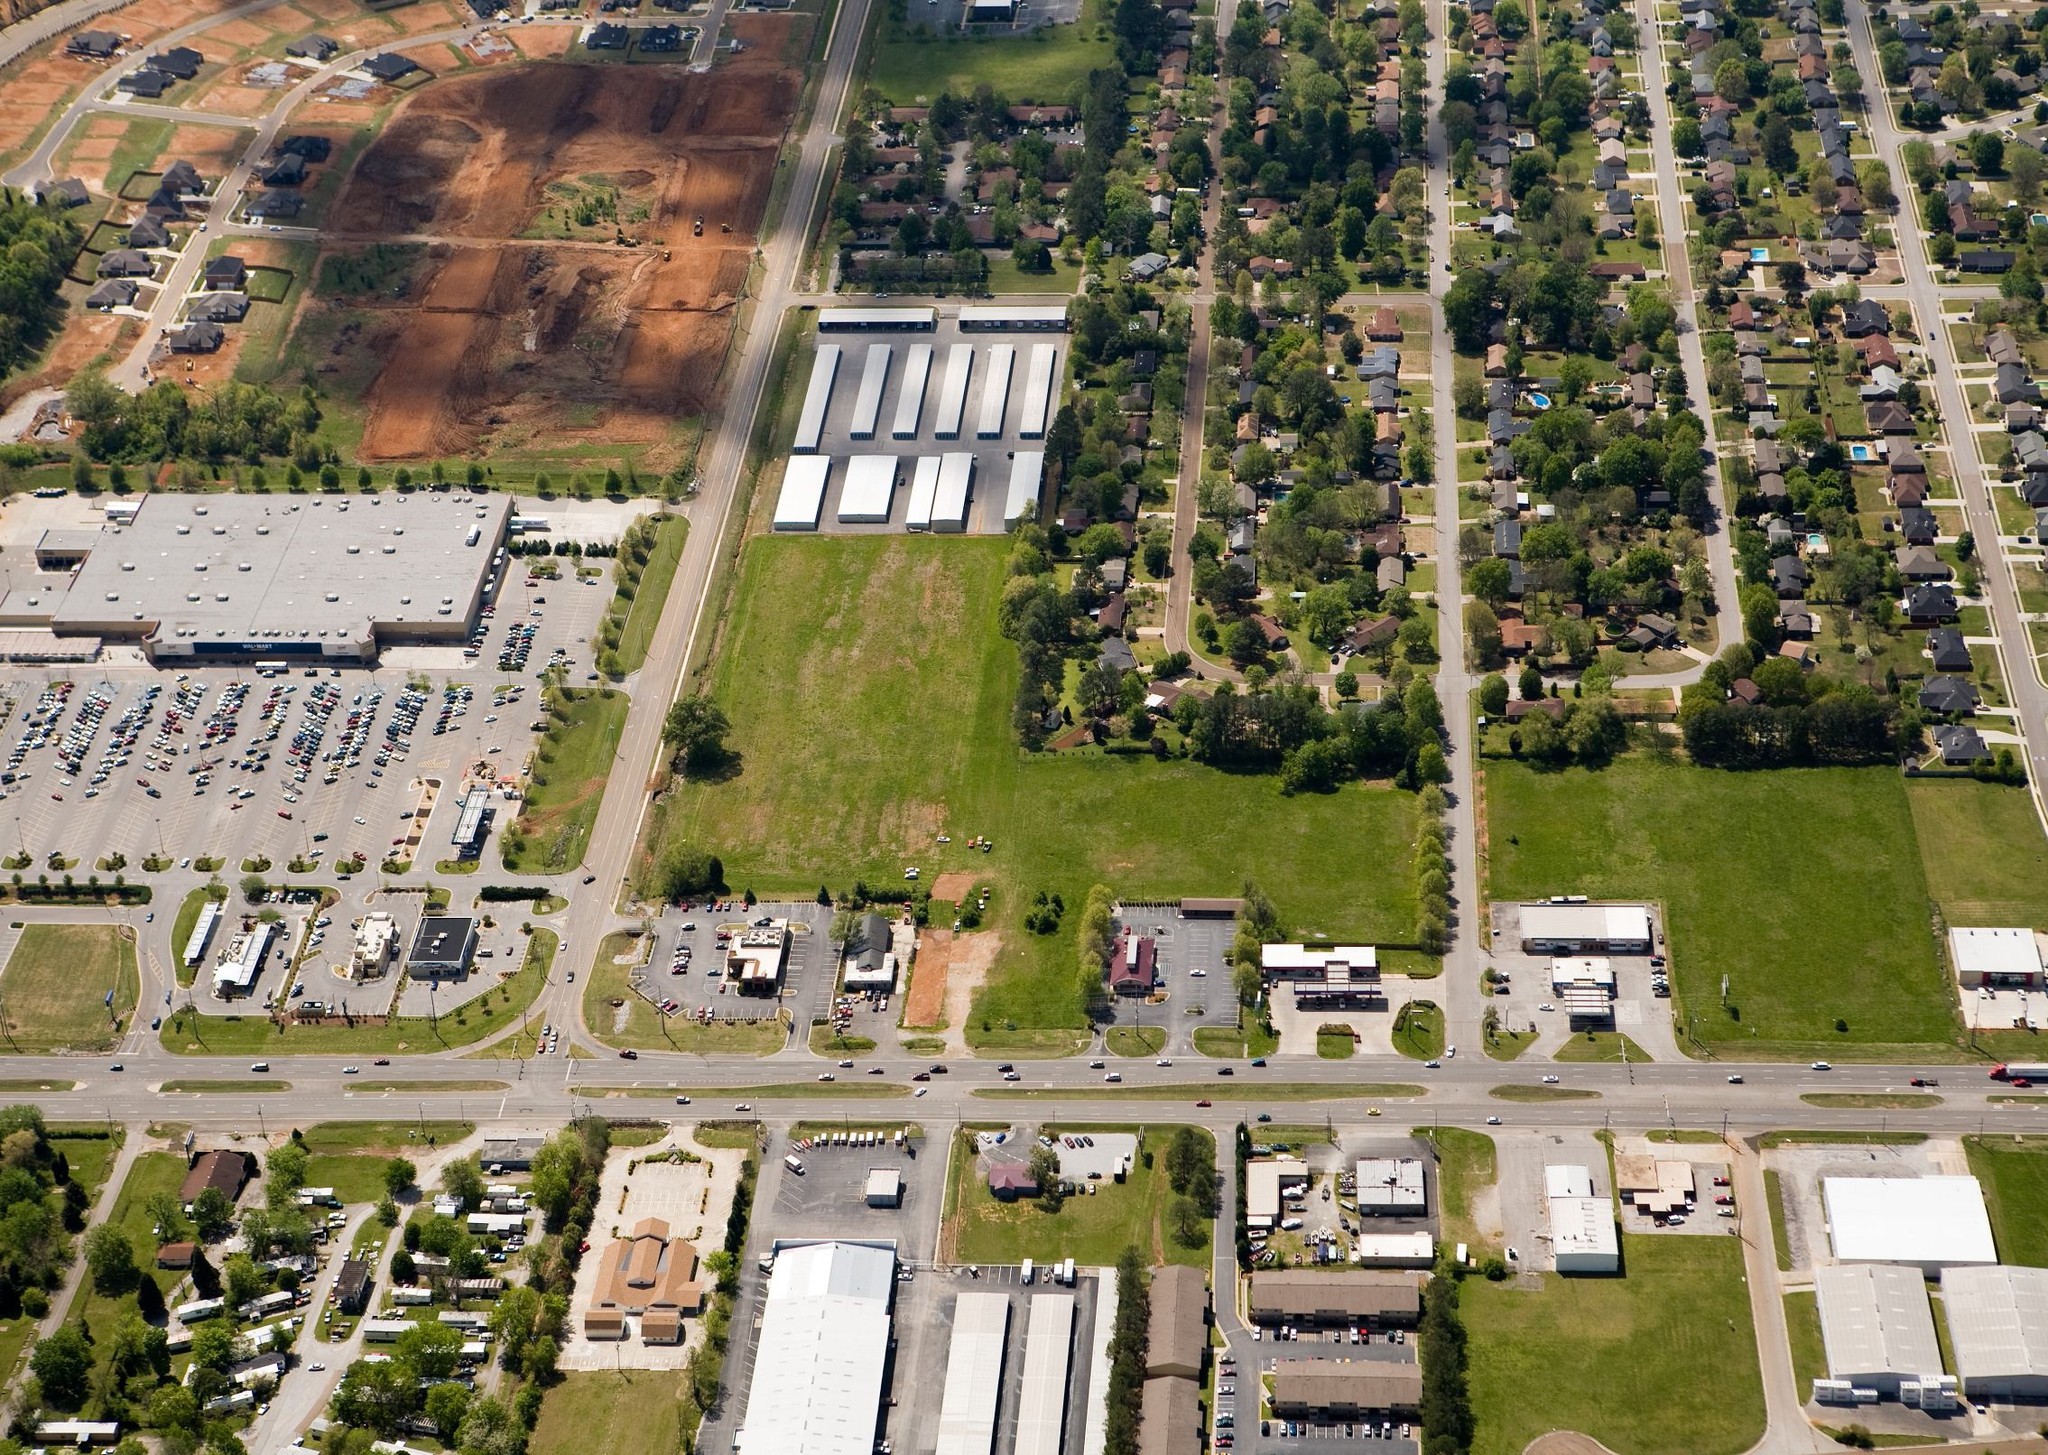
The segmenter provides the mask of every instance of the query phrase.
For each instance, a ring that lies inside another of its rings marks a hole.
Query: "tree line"
[[[20,193],[0,189],[0,379],[31,362],[63,323],[64,311],[60,290],[67,269],[84,242],[79,226],[55,206],[37,203]]]

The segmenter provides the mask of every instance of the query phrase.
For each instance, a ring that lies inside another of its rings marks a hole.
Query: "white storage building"
[[[820,447],[825,421],[843,350],[836,344],[820,344],[816,353],[792,448],[798,454],[815,453]]]
[[[820,331],[932,331],[936,323],[936,310],[928,307],[877,308],[873,307],[829,307],[818,310],[817,326]]]
[[[1067,308],[1063,305],[964,305],[958,313],[959,326],[964,330],[999,331],[1067,331]]]
[[[914,532],[931,530],[941,466],[940,456],[921,456],[915,462],[906,521],[907,529]]]
[[[892,455],[855,455],[847,460],[837,517],[841,523],[886,523],[891,516],[897,473],[897,457]]]
[[[958,439],[963,423],[967,395],[973,371],[974,347],[967,344],[954,344],[949,349],[938,409],[934,424],[934,437],[941,440]]]
[[[2048,1269],[2012,1266],[1945,1268],[1940,1278],[1955,1367],[1967,1396],[1976,1401],[2037,1401],[2048,1399]]]
[[[1071,1294],[1041,1294],[1031,1297],[1024,1363],[1013,1455],[1061,1455],[1075,1312],[1075,1297]]]
[[[1965,988],[1991,987],[2039,989],[2044,984],[2044,961],[2040,935],[2030,928],[1952,928],[1949,932],[1950,961],[1958,983]]]
[[[1005,529],[1013,527],[1020,521],[1035,517],[1040,507],[1045,455],[1043,451],[1020,450],[1013,453],[1004,516]]]
[[[778,1249],[770,1277],[744,1416],[732,1446],[746,1455],[871,1455],[875,1448],[884,1373],[890,1352],[891,1300],[896,1280],[896,1257],[890,1248],[839,1242],[825,1242]]]
[[[1923,1276],[1917,1270],[1889,1264],[1838,1264],[1814,1269],[1815,1291],[1830,1378],[1897,1398],[1900,1382],[1943,1370]]]
[[[855,440],[873,440],[875,434],[893,352],[892,346],[878,343],[869,346],[866,353],[865,364],[850,428],[850,437]]]
[[[1424,1269],[1434,1267],[1436,1246],[1432,1235],[1426,1231],[1403,1233],[1364,1233],[1353,1239],[1352,1260],[1364,1267],[1390,1267]]]
[[[772,528],[777,531],[814,531],[818,527],[831,465],[830,457],[812,454],[792,456],[786,463],[784,478],[776,505]]]
[[[1546,1165],[1545,1187],[1556,1272],[1564,1273],[1605,1274],[1619,1271],[1619,1242],[1611,1200],[1595,1195],[1591,1173],[1584,1165]]]
[[[203,961],[207,946],[222,916],[222,903],[209,897],[203,903],[199,914],[186,944],[183,948],[183,962],[187,968],[197,968]]]
[[[1270,1229],[1277,1226],[1280,1220],[1284,1193],[1287,1188],[1301,1186],[1307,1182],[1307,1166],[1301,1159],[1289,1155],[1251,1160],[1246,1164],[1246,1224],[1248,1229]]]
[[[1048,425],[1058,373],[1058,346],[1049,343],[1032,345],[1028,357],[1022,411],[1018,429],[1019,437],[1025,439],[1043,439]]]
[[[1010,1308],[1008,1295],[998,1292],[967,1292],[957,1296],[951,1342],[941,1406],[935,1455],[992,1455]]]
[[[1000,438],[1003,434],[1011,376],[1014,370],[1015,346],[1008,344],[994,344],[987,351],[987,365],[983,381],[977,431],[977,437],[984,439]]]
[[[1355,1185],[1358,1210],[1363,1216],[1420,1217],[1427,1213],[1424,1170],[1420,1159],[1411,1157],[1359,1158],[1355,1164]]]
[[[895,413],[892,434],[897,440],[917,438],[933,355],[933,347],[928,344],[914,344],[907,348],[902,388]]]
[[[1653,945],[1647,906],[1639,904],[1605,904],[1554,900],[1522,905],[1519,910],[1521,948],[1525,953],[1570,955],[1592,953],[1647,954]]]
[[[942,455],[929,528],[940,533],[963,533],[967,527],[976,457],[969,453],[959,452]]]
[[[1908,1264],[1930,1274],[1949,1266],[1995,1264],[1998,1260],[1980,1186],[1974,1176],[1917,1178],[1831,1177],[1822,1178],[1822,1191],[1834,1257],[1839,1261]]]

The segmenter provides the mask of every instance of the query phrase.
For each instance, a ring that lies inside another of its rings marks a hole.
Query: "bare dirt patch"
[[[973,890],[978,881],[974,875],[963,871],[949,871],[938,876],[932,886],[931,895],[933,899],[956,904],[961,903]]]
[[[0,410],[31,391],[65,385],[79,370],[103,354],[118,353],[140,333],[139,321],[86,310],[71,318],[37,370],[11,377],[0,390]]]
[[[973,997],[986,982],[1001,946],[1001,936],[992,930],[977,933],[956,935],[951,949],[945,993],[949,1051],[964,1055],[967,1050],[964,1033],[971,1011]]]
[[[771,56],[746,57],[704,76],[676,67],[543,65],[494,68],[432,85],[406,101],[363,157],[326,220],[334,245],[405,239],[431,243],[437,271],[414,301],[379,311],[389,321],[370,341],[382,365],[368,391],[362,455],[386,460],[465,453],[544,434],[555,444],[652,442],[709,405],[800,77]],[[596,174],[622,179],[619,226],[569,243],[520,240],[553,199],[548,186]]]
[[[912,1029],[924,1029],[936,1026],[944,1014],[953,933],[949,930],[926,929],[920,936],[903,1018],[904,1027]]]

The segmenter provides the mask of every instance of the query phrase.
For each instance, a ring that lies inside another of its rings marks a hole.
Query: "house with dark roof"
[[[1001,1161],[991,1166],[987,1175],[988,1188],[992,1195],[1000,1200],[1008,1201],[1037,1196],[1040,1190],[1039,1185],[1028,1165]]]
[[[1972,726],[1961,724],[1944,724],[1932,728],[1931,735],[1940,761],[1946,765],[1971,764],[1990,761],[1992,755],[1979,732]]]
[[[1974,713],[1979,702],[1979,693],[1974,684],[1963,678],[1946,675],[1937,675],[1924,680],[1917,696],[1918,705],[1924,712],[1941,716],[1967,716]]]
[[[304,198],[297,193],[272,190],[260,193],[248,202],[244,210],[248,217],[272,220],[297,217],[306,204]]]
[[[390,83],[418,71],[420,67],[407,57],[393,53],[385,52],[372,57],[361,65],[361,71],[375,80]]]
[[[605,22],[592,27],[584,39],[585,48],[592,50],[622,50],[627,48],[630,36],[625,26],[615,23]]]
[[[287,44],[285,50],[286,56],[325,62],[340,51],[337,42],[323,34],[313,33]]]
[[[116,90],[129,95],[145,99],[154,99],[162,96],[172,83],[173,78],[148,66],[122,75],[115,83]]]
[[[166,51],[150,55],[145,63],[150,67],[179,80],[190,80],[195,76],[203,63],[203,55],[188,46],[179,46]]]
[[[49,183],[41,192],[41,200],[47,205],[68,209],[86,204],[91,200],[89,191],[82,179],[71,177]]]
[[[1907,543],[1917,545],[1932,545],[1939,533],[1938,522],[1932,511],[1921,506],[1903,508],[1900,513],[1900,530]]]
[[[93,59],[106,59],[117,53],[121,42],[120,35],[109,32],[90,30],[72,36],[65,47],[68,55]]]
[[[286,154],[279,157],[262,173],[261,180],[266,187],[297,187],[304,183],[307,173],[307,164],[304,158],[296,154]]]
[[[153,261],[143,253],[128,249],[117,249],[108,252],[101,257],[96,269],[97,275],[102,278],[127,277],[149,278],[153,272]]]
[[[194,304],[186,315],[188,322],[238,323],[246,316],[251,302],[245,293],[234,291],[222,291],[204,294]]]
[[[245,287],[249,271],[244,261],[233,254],[224,254],[208,260],[203,272],[204,286],[209,290],[238,290]]]
[[[1781,599],[1801,597],[1810,584],[1810,573],[1802,558],[1795,554],[1787,554],[1775,558],[1771,563],[1771,573],[1777,594]]]
[[[181,159],[173,161],[159,177],[159,189],[174,196],[193,195],[204,195],[205,187],[202,179],[194,164]]]
[[[1909,621],[1916,623],[1952,621],[1960,615],[1953,588],[1945,583],[1915,585],[1905,593],[1904,613]]]
[[[139,285],[130,278],[110,278],[98,284],[84,299],[84,307],[110,312],[113,308],[132,305],[139,291]]]
[[[1928,633],[1926,640],[1927,654],[1934,669],[1941,673],[1966,673],[1972,670],[1972,660],[1965,640],[1960,630],[1952,627],[1942,627]]]
[[[169,245],[170,235],[160,220],[145,214],[131,223],[126,236],[126,244],[132,249],[162,248]]]
[[[1881,303],[1870,299],[1860,299],[1843,307],[1843,333],[1850,338],[1859,338],[1871,333],[1890,333],[1891,322]]]
[[[172,353],[210,353],[218,351],[225,340],[225,334],[220,325],[210,322],[194,322],[170,334],[167,340]]]

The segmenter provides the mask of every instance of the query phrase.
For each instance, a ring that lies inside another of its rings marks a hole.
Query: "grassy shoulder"
[[[535,750],[536,759],[520,814],[501,839],[504,868],[513,874],[566,872],[581,866],[625,723],[630,700],[622,693],[608,690],[563,689],[548,711],[548,726]]]
[[[472,1045],[517,1023],[546,985],[560,938],[553,930],[537,927],[532,931],[522,969],[490,990],[439,1017],[394,1017],[379,1025],[362,1020],[354,1025],[305,1025],[274,1023],[264,1016],[210,1016],[179,1010],[166,1021],[159,1039],[167,1050],[186,1055],[300,1054],[373,1055],[426,1053]]]
[[[1441,1058],[1445,1045],[1445,1024],[1442,1009],[1431,1001],[1410,1001],[1396,1015],[1392,1031],[1392,1042],[1395,1050],[1413,1059],[1424,1060]]]
[[[634,589],[614,653],[616,669],[621,676],[637,672],[644,662],[674,579],[687,537],[688,521],[680,516],[664,516],[655,523],[654,543]]]
[[[1017,655],[996,624],[1009,547],[1004,540],[939,540],[897,535],[802,539],[762,536],[747,543],[710,693],[729,717],[736,762],[718,775],[679,784],[656,810],[651,846],[658,855],[679,844],[718,852],[733,888],[812,897],[819,885],[899,882],[906,864],[919,866],[926,884],[953,869],[994,887],[995,967],[962,1029],[976,1049],[1023,1051],[1012,1037],[1086,1027],[1074,975],[1072,933],[1029,934],[1021,917],[1041,889],[1077,906],[1098,881],[1133,899],[1240,893],[1248,865],[1255,865],[1291,932],[1312,938],[1388,940],[1412,933],[1416,903],[1407,875],[1356,875],[1354,855],[1329,852],[1339,842],[1366,858],[1404,856],[1416,833],[1415,796],[1372,784],[1283,799],[1272,776],[1222,772],[1186,759],[1109,755],[1098,749],[1022,754],[1010,723],[1017,685]],[[994,841],[986,855],[968,847],[977,835]]]
[[[1436,1172],[1444,1238],[1448,1242],[1481,1243],[1474,1215],[1474,1202],[1483,1190],[1496,1182],[1498,1174],[1497,1150],[1492,1137],[1460,1127],[1417,1128],[1414,1135],[1429,1142],[1436,1152]]]
[[[1189,1083],[1151,1085],[1106,1085],[1085,1093],[1091,1101],[1210,1099],[1221,1096],[1229,1102],[1301,1102],[1366,1098],[1415,1099],[1426,1095],[1424,1088],[1410,1084],[1261,1082],[1243,1084]],[[974,1089],[974,1097],[998,1100],[1073,1100],[1077,1094],[1071,1088],[1048,1089],[1005,1086]]]
[[[1980,864],[2005,852],[1943,815],[1944,834],[1923,833],[1901,777],[1889,768],[1786,770],[1762,774],[1714,772],[1638,755],[1600,771],[1537,772],[1521,764],[1487,764],[1492,893],[1498,899],[1532,899],[1560,892],[1661,903],[1666,914],[1680,1034],[1695,1034],[1707,1049],[1753,1057],[1882,1059],[1939,1046],[1956,1055],[1957,1020],[1930,929],[1930,857]],[[1974,871],[1957,862],[1944,875],[1943,889],[1955,895]],[[2048,905],[2037,892],[2035,918],[2048,919]],[[1725,1008],[1719,991],[1723,975],[1730,986]]]
[[[2042,1218],[2041,1209],[2048,1204],[2048,1137],[1975,1136],[1963,1138],[1970,1169],[1982,1186],[1998,1249],[2006,1262],[2030,1265],[2048,1264],[2048,1221]]]
[[[1595,1090],[1548,1085],[1505,1084],[1491,1088],[1488,1094],[1494,1099],[1513,1102],[1534,1103],[1598,1099],[1601,1094]]]
[[[123,925],[32,923],[25,925],[0,977],[0,1046],[10,1053],[105,1050],[116,1044],[121,1026],[132,1017],[140,994],[133,932]]]
[[[190,987],[195,981],[198,966],[187,966],[183,955],[204,904],[209,899],[225,900],[228,890],[224,884],[216,888],[210,885],[197,887],[186,895],[174,919],[171,937],[171,947],[179,986]]]
[[[1241,1028],[1205,1027],[1197,1028],[1193,1037],[1196,1050],[1206,1056],[1227,1059],[1243,1059],[1271,1056],[1278,1049],[1278,1036],[1256,1020]]]
[[[1063,1198],[1055,1210],[1039,1199],[999,1200],[989,1191],[986,1176],[978,1169],[971,1131],[955,1137],[950,1156],[941,1246],[952,1263],[1016,1264],[1028,1257],[1042,1263],[1070,1257],[1083,1264],[1113,1265],[1125,1247],[1135,1245],[1150,1263],[1168,1262],[1207,1268],[1212,1220],[1205,1216],[1191,1223],[1179,1218],[1164,1164],[1168,1133],[1141,1132],[1137,1162],[1121,1184],[1107,1181],[1082,1184],[1087,1190]],[[1213,1137],[1198,1130],[1212,1166],[1214,1154]]]
[[[1752,1446],[1765,1430],[1763,1390],[1738,1241],[1731,1238],[1623,1236],[1624,1277],[1577,1278],[1540,1274],[1540,1289],[1468,1279],[1461,1288],[1461,1307],[1469,1336],[1472,1403],[1476,1419],[1473,1455],[1518,1455],[1533,1438],[1552,1430],[1576,1430],[1628,1455],[1733,1455]],[[1599,1370],[1598,1379],[1559,1378],[1558,1370]]]
[[[1648,1063],[1652,1058],[1626,1035],[1616,1032],[1575,1032],[1553,1055],[1552,1059],[1559,1062],[1580,1063]]]
[[[1166,1040],[1165,1028],[1157,1026],[1112,1026],[1105,1034],[1105,1045],[1112,1054],[1127,1057],[1156,1057],[1163,1050]]]

